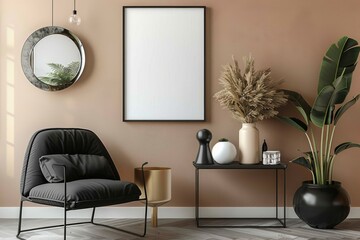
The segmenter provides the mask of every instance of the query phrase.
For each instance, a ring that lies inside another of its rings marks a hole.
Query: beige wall
[[[0,207],[17,205],[19,198],[19,182],[24,152],[28,141],[33,132],[41,128],[52,127],[80,127],[92,129],[101,137],[111,154],[123,179],[133,180],[133,168],[148,160],[152,166],[167,166],[173,168],[173,199],[167,206],[194,206],[194,170],[192,163],[196,155],[198,146],[195,135],[198,129],[207,128],[213,132],[212,146],[220,137],[226,137],[236,144],[241,124],[231,118],[229,112],[222,110],[212,96],[219,89],[218,80],[223,65],[231,61],[232,54],[240,60],[242,56],[252,53],[258,68],[272,66],[274,78],[285,79],[284,87],[300,91],[308,99],[314,99],[321,59],[328,46],[342,36],[347,35],[360,40],[359,0],[174,0],[170,1],[160,0],[77,0],[78,12],[84,22],[78,27],[72,26],[66,21],[72,10],[72,1],[55,0],[54,24],[70,29],[83,41],[86,51],[86,68],[80,81],[68,89],[57,92],[46,92],[33,87],[23,75],[20,63],[20,54],[23,43],[34,30],[51,24],[51,0],[0,0],[0,165]],[[207,5],[207,121],[203,123],[122,123],[122,5],[165,5]],[[204,203],[209,206],[271,206],[273,202],[273,174],[268,172],[244,171],[210,171],[201,175],[209,184],[203,185]],[[266,138],[270,149],[281,149],[283,162],[296,157],[300,151],[307,150],[305,137],[293,129],[273,119],[258,123],[261,139]],[[336,179],[342,181],[351,196],[353,206],[360,206],[360,191],[358,187],[360,162],[358,158],[360,150],[348,150],[338,157],[334,174]],[[349,140],[360,142],[359,128],[360,116],[360,106],[356,105],[342,120],[335,142]],[[288,173],[288,204],[291,205],[293,193],[303,180],[310,178],[310,174],[300,167],[289,164]],[[354,74],[351,95],[360,92],[360,68]]]

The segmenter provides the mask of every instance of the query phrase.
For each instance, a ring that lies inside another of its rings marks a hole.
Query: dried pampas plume
[[[271,69],[269,68],[262,70],[256,71],[254,67],[254,59],[250,56],[248,57],[244,57],[245,67],[243,75],[237,61],[233,57],[233,65],[229,64],[224,67],[224,71],[219,81],[223,88],[223,89],[216,93],[214,96],[220,104],[223,107],[229,110],[232,114],[234,118],[244,123],[253,123],[258,121],[276,116],[278,112],[276,109],[283,105],[287,102],[287,97],[284,92],[277,89],[282,82],[271,79]]]

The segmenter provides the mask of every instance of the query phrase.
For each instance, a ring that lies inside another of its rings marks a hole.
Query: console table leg
[[[284,227],[286,227],[286,172],[284,168],[283,173],[283,187],[284,187],[283,191],[283,195],[284,199],[283,198],[284,206]]]
[[[195,211],[197,227],[199,227],[199,169],[196,169],[195,172]]]
[[[279,183],[278,178],[279,178],[278,174],[278,170],[276,168],[276,175],[275,179],[276,177],[275,183],[276,181],[275,185],[276,183],[276,206],[275,204],[276,208],[276,216],[277,220],[279,217]]]

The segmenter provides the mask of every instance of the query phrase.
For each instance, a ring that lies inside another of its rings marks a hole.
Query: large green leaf
[[[336,45],[332,44],[328,50],[323,58],[319,79],[318,86],[318,95],[322,90],[326,86],[332,85],[334,82],[342,73],[345,70],[343,78],[341,79],[342,83],[341,84],[346,87],[338,94],[334,100],[336,105],[342,103],[345,99],[350,89],[351,84],[352,74],[356,66],[357,60],[359,54],[360,48],[357,41],[351,38],[345,36],[340,39]]]
[[[333,113],[335,106],[336,100],[338,95],[341,95],[344,90],[346,90],[346,86],[342,82],[343,75],[340,75],[333,83],[332,85],[325,86],[322,90],[318,95],[315,101],[312,109],[310,115],[311,121],[317,126],[321,128],[324,124],[328,124],[332,123]]]
[[[315,125],[321,128],[325,124],[325,120],[328,113],[328,111],[332,97],[335,91],[335,88],[331,85],[327,86],[326,85],[318,95],[315,101],[312,109],[310,115],[311,120],[314,124]]]
[[[289,100],[294,104],[296,108],[300,113],[304,119],[307,125],[308,125],[310,117],[311,106],[310,106],[302,96],[302,95],[294,91],[288,90],[282,90],[288,97]]]
[[[311,171],[312,171],[312,166],[310,162],[306,158],[302,157],[298,157],[298,158],[292,160],[289,162],[295,163],[304,167]]]
[[[300,120],[296,118],[292,117],[280,116],[275,116],[279,119],[289,124],[299,130],[303,132],[306,132],[308,127],[307,124],[306,124]]]
[[[349,142],[345,142],[341,144],[336,147],[334,151],[336,155],[337,154],[338,154],[343,151],[350,148],[356,147],[360,148],[360,144]]]
[[[357,102],[360,97],[360,94],[359,94],[352,99],[340,107],[336,112],[334,119],[334,125],[336,125],[342,115],[352,106]]]

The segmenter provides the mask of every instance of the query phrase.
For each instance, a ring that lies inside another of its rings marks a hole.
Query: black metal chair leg
[[[66,240],[66,233],[67,219],[66,221],[67,217],[67,212],[65,207],[64,210],[64,240]]]
[[[118,231],[119,231],[136,236],[140,237],[144,237],[146,235],[147,227],[147,209],[148,203],[147,199],[141,199],[139,200],[144,200],[146,201],[145,208],[145,216],[144,225],[144,229],[142,234],[119,228],[108,225],[103,224],[94,222],[93,219],[94,214],[95,210],[95,207],[93,210],[92,220],[91,223],[95,225],[104,227]]]
[[[142,237],[145,237],[147,229],[147,216],[148,204],[148,200],[146,196],[145,205],[145,210],[144,225],[144,231]]]
[[[92,213],[91,219],[91,223],[94,223],[95,209],[96,209],[94,206]]]
[[[67,233],[66,235],[67,219],[67,188],[66,171],[66,167],[64,166],[62,166],[63,168],[64,185],[64,240],[66,240],[66,237]]]
[[[142,237],[144,237],[146,235],[147,225],[147,215],[148,205],[148,201],[146,185],[144,170],[144,166],[148,164],[148,162],[144,162],[142,165],[142,177],[144,189],[145,197],[145,209],[144,230]]]
[[[18,239],[21,232],[22,216],[23,202],[21,199],[20,206],[19,218],[18,225],[18,231],[16,236]]]

